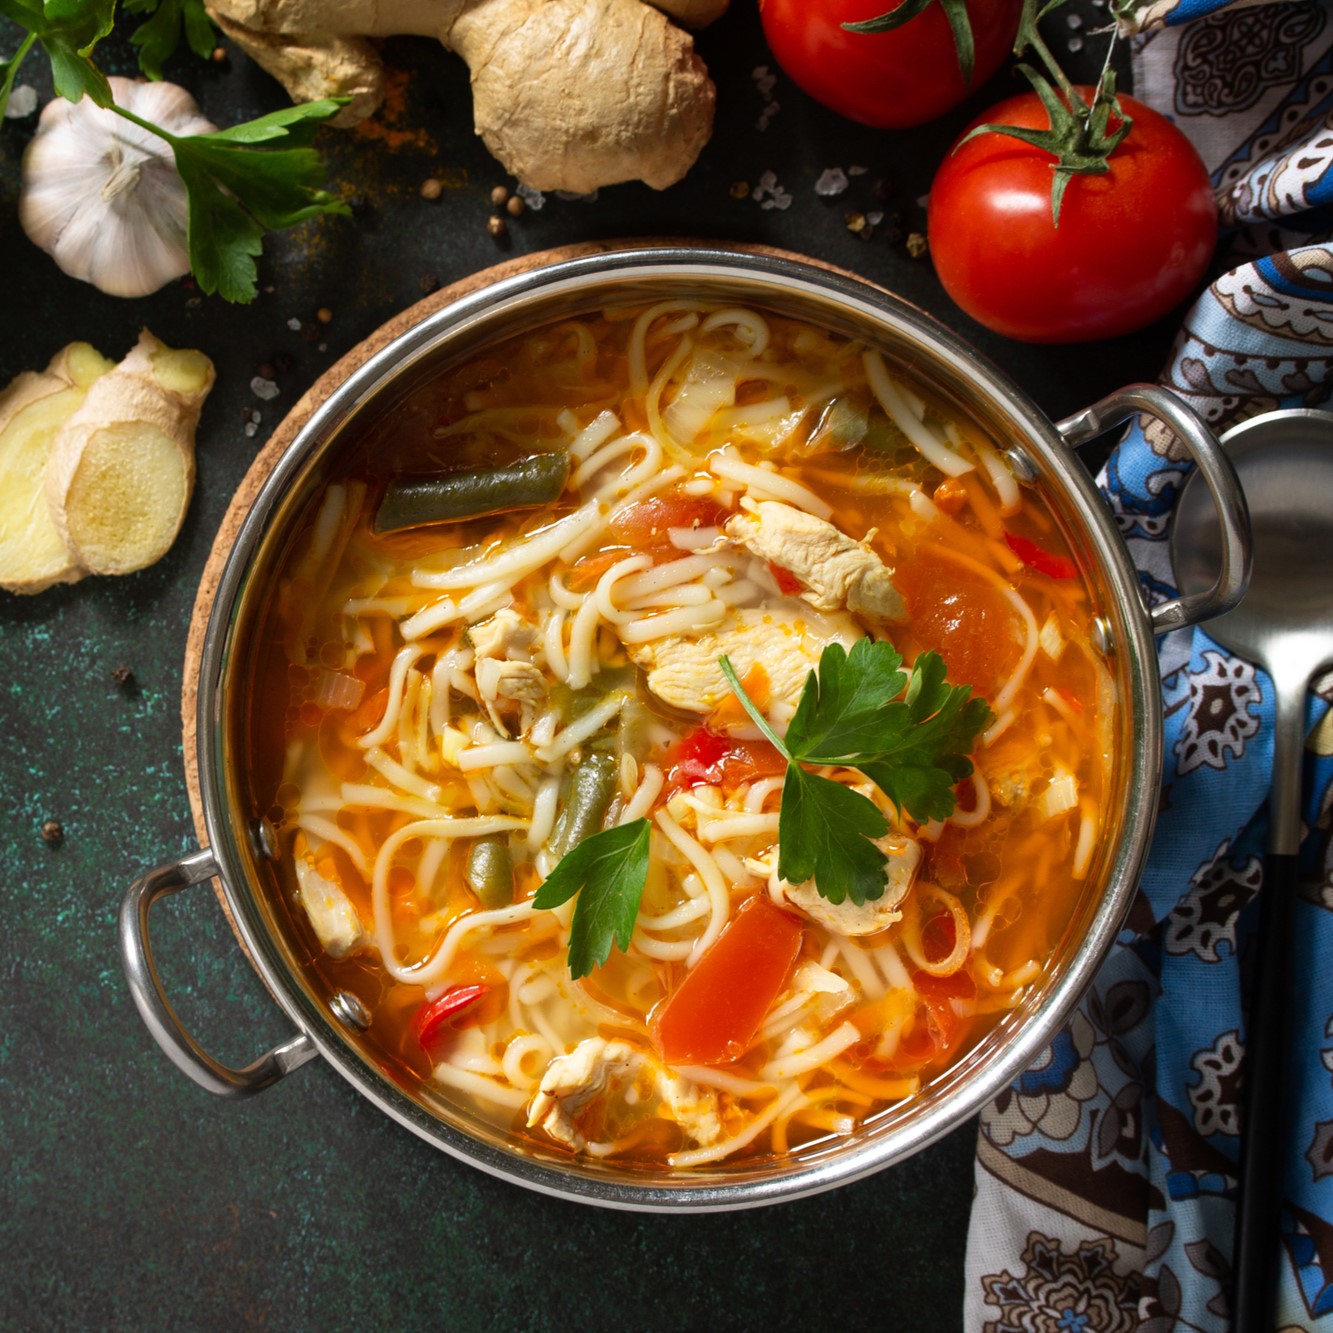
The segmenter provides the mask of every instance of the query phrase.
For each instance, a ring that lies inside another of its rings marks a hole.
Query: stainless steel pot
[[[122,957],[135,1003],[154,1037],[177,1066],[204,1088],[225,1097],[256,1093],[319,1054],[383,1111],[446,1152],[485,1170],[539,1191],[612,1207],[670,1211],[742,1208],[804,1196],[865,1176],[915,1152],[967,1120],[1035,1059],[1068,1015],[1113,940],[1140,877],[1150,843],[1161,760],[1161,711],[1153,635],[1222,613],[1240,599],[1249,570],[1248,519],[1236,475],[1209,431],[1176,397],[1149,385],[1130,385],[1064,422],[1053,423],[970,347],[920,311],[866,283],[792,257],[708,248],[654,247],[589,255],[550,264],[489,285],[425,318],[361,365],[309,416],[257,494],[225,564],[208,623],[198,688],[197,735],[199,784],[209,847],[145,873],[128,891],[120,917]],[[516,1142],[430,1092],[412,1096],[384,1075],[360,1037],[365,1017],[353,996],[320,996],[304,976],[273,905],[272,843],[263,823],[248,819],[241,796],[240,680],[247,636],[293,522],[328,476],[358,425],[443,364],[536,325],[617,299],[652,298],[702,289],[711,297],[754,303],[870,340],[1008,449],[1009,463],[1022,482],[1042,487],[1093,582],[1099,642],[1121,694],[1115,771],[1106,842],[1057,961],[1046,978],[954,1067],[841,1143],[816,1145],[778,1161],[675,1175],[578,1162]],[[1223,525],[1222,570],[1211,590],[1144,608],[1136,573],[1104,502],[1070,449],[1139,412],[1161,419],[1188,449],[1214,497]],[[151,908],[166,895],[216,878],[249,957],[297,1031],[245,1069],[229,1069],[203,1051],[174,1014],[154,967],[149,930]]]

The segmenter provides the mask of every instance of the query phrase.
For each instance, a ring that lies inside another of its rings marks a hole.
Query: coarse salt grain
[[[849,187],[849,180],[847,174],[840,168],[835,167],[824,170],[814,184],[814,190],[817,195],[825,197],[834,197],[844,192]]]
[[[268,401],[277,397],[280,391],[278,386],[273,380],[257,375],[250,380],[250,388],[254,395],[264,401]]]
[[[32,86],[24,84],[13,88],[4,114],[6,119],[20,119],[31,115],[37,110],[38,100],[36,90]]]
[[[775,209],[785,210],[791,206],[792,196],[778,184],[775,172],[767,171],[762,176],[752,192],[752,198],[767,210]]]

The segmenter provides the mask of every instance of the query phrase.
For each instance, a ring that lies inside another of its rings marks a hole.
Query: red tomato
[[[716,1064],[732,1061],[742,1055],[783,986],[800,947],[802,928],[799,919],[777,907],[765,894],[748,899],[653,1017],[653,1032],[661,1054],[668,1064]]]
[[[1051,206],[1052,154],[993,131],[961,144],[944,158],[931,187],[928,216],[930,250],[938,276],[952,299],[979,323],[1006,336],[1030,342],[1068,342],[1107,338],[1137,330],[1171,311],[1193,292],[1206,270],[1215,245],[1218,224],[1212,186],[1206,169],[1189,140],[1169,120],[1130,97],[1119,101],[1134,122],[1129,134],[1109,158],[1107,174],[1073,176],[1065,193],[1058,227],[1053,224]],[[1048,129],[1048,115],[1035,94],[1026,92],[994,106],[977,121]]]
[[[759,0],[760,17],[770,49],[785,73],[807,94],[846,117],[878,128],[901,128],[921,124],[950,110],[997,71],[1013,45],[1022,0],[969,0],[967,7],[975,41],[975,61],[971,86],[964,86],[950,25],[938,0],[898,29],[874,34],[848,32],[840,25],[874,18],[898,7],[897,0]]]

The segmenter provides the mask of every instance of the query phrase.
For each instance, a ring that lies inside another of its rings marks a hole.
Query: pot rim
[[[1162,721],[1152,631],[1133,565],[1100,493],[1045,414],[969,344],[917,307],[860,278],[798,256],[716,246],[651,245],[571,257],[501,279],[428,314],[355,369],[301,425],[249,506],[220,576],[201,651],[196,714],[199,789],[204,821],[229,913],[250,959],[283,1011],[335,1069],[383,1112],[445,1152],[487,1172],[541,1193],[612,1208],[643,1211],[704,1212],[745,1208],[809,1196],[865,1177],[924,1148],[963,1124],[1033,1062],[1076,1005],[1119,929],[1146,860],[1155,814],[1162,745]],[[898,1127],[891,1108],[875,1119],[886,1126],[836,1147],[756,1168],[756,1178],[717,1171],[666,1184],[558,1158],[543,1161],[523,1150],[488,1141],[443,1120],[366,1064],[325,1007],[316,1004],[276,949],[244,864],[256,851],[239,831],[227,795],[224,697],[228,664],[242,623],[238,610],[274,512],[351,416],[448,340],[535,299],[581,294],[600,284],[711,280],[754,285],[780,305],[784,295],[830,304],[897,335],[908,335],[1021,425],[1021,438],[1038,446],[1042,475],[1055,479],[1078,510],[1106,597],[1119,616],[1112,650],[1125,656],[1123,710],[1132,742],[1122,777],[1128,797],[1117,848],[1086,932],[1040,1006],[992,1029],[1004,1037],[1002,1048],[986,1054],[987,1038],[930,1085],[935,1102]]]

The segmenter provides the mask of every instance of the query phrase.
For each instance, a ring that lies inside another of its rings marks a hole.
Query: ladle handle
[[[1280,1213],[1285,1192],[1283,1136],[1286,1051],[1290,1031],[1291,997],[1286,955],[1298,875],[1297,856],[1270,852],[1265,858],[1259,906],[1256,959],[1251,980],[1251,1003],[1244,1048],[1239,1199],[1235,1219],[1233,1333],[1271,1333],[1280,1240]]]
[[[1131,384],[1116,390],[1098,402],[1057,423],[1056,428],[1068,443],[1077,447],[1141,412],[1157,418],[1169,427],[1194,460],[1216,506],[1221,529],[1221,568],[1213,585],[1206,590],[1156,604],[1149,611],[1154,635],[1206,621],[1233,608],[1241,600],[1249,581],[1252,558],[1251,529],[1247,504],[1236,470],[1211,430],[1185,402],[1168,390],[1149,384]]]

